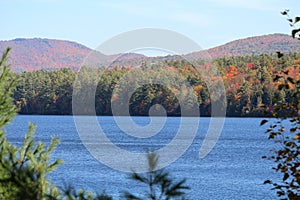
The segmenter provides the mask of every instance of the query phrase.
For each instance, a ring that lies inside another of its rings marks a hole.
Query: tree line
[[[53,137],[48,147],[42,142],[36,142],[34,138],[36,126],[30,123],[28,131],[25,135],[21,146],[17,146],[9,141],[6,136],[6,132],[3,128],[12,121],[17,112],[17,108],[13,102],[12,95],[17,83],[16,77],[11,73],[7,63],[7,59],[10,48],[7,48],[0,60],[0,152],[0,199],[31,200],[112,200],[113,198],[104,192],[98,193],[83,190],[83,189],[76,190],[71,185],[67,185],[65,188],[57,187],[48,180],[47,175],[63,162],[61,159],[51,159],[51,155],[59,142],[57,138]],[[190,189],[186,184],[186,180],[184,179],[177,181],[167,172],[162,169],[157,169],[157,164],[159,160],[157,153],[149,152],[147,156],[149,168],[149,172],[144,174],[138,174],[133,172],[130,178],[150,188],[142,197],[141,193],[137,196],[128,191],[123,192],[122,198],[127,200],[136,199],[134,200],[147,198],[156,199],[185,199],[186,191]]]
[[[296,70],[291,70],[295,66],[300,66],[300,54],[296,53],[292,53],[279,57],[276,55],[268,55],[264,54],[241,57],[222,58],[211,61],[198,60],[197,62],[204,70],[200,74],[192,64],[185,60],[180,60],[164,61],[160,63],[152,64],[143,63],[140,68],[121,67],[117,67],[110,69],[99,68],[99,69],[85,67],[81,68],[79,85],[73,86],[78,73],[66,68],[58,70],[42,70],[31,72],[24,72],[15,75],[19,81],[13,95],[15,104],[19,109],[20,114],[72,115],[72,101],[73,87],[79,87],[86,88],[95,87],[95,110],[97,115],[112,115],[111,105],[115,102],[123,102],[119,99],[129,94],[129,90],[134,89],[132,85],[141,83],[144,80],[150,80],[149,84],[142,85],[138,87],[135,86],[135,90],[129,98],[129,113],[132,115],[147,116],[151,106],[158,104],[164,106],[168,116],[181,116],[180,98],[184,99],[193,95],[196,95],[198,105],[202,116],[210,116],[211,112],[211,103],[212,99],[205,81],[207,73],[211,73],[210,69],[213,65],[220,72],[210,78],[212,82],[223,81],[226,90],[227,108],[226,112],[228,117],[240,117],[244,116],[253,117],[258,117],[265,116],[266,112],[271,115],[274,104],[272,100],[276,94],[282,102],[290,102],[289,93],[286,87],[278,93],[272,78],[279,72],[286,69],[292,76],[296,76],[300,73]],[[181,86],[187,81],[193,88],[192,92]],[[117,83],[127,74],[128,83],[124,85]],[[150,83],[155,79],[164,80],[163,84]],[[95,74],[99,74],[98,78]]]

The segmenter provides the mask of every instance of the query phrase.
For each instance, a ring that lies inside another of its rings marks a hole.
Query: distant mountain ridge
[[[0,41],[0,51],[2,52],[6,47],[10,46],[12,49],[11,53],[9,57],[9,61],[14,71],[31,71],[41,69],[49,69],[67,67],[73,67],[79,65],[86,56],[90,51],[90,49],[80,44],[73,42],[60,40],[48,39],[32,38],[34,39],[16,39],[8,41]]]
[[[5,48],[9,46],[12,47],[12,51],[10,55],[9,62],[12,67],[13,71],[21,72],[24,71],[32,71],[42,69],[48,70],[68,67],[74,69],[79,69],[86,57],[93,51],[95,65],[107,66],[120,55],[105,55],[100,52],[96,52],[85,46],[74,42],[62,40],[48,39],[34,38],[32,39],[17,39],[6,41],[0,41],[0,52],[3,52]],[[262,53],[269,54],[276,53],[277,50],[284,53],[293,52],[299,52],[300,48],[300,41],[292,38],[288,35],[282,34],[268,34],[270,35],[257,36],[236,40],[204,51],[208,53],[213,58],[239,56],[243,56]],[[127,66],[135,66],[148,59],[160,61],[165,57],[149,58],[143,55],[130,53],[131,54],[122,55],[115,64]],[[193,59],[197,59],[203,57],[203,51],[187,54],[186,56]],[[167,60],[173,59],[178,59],[178,56],[166,56]]]
[[[14,40],[4,41],[0,41],[0,52],[3,52],[8,46],[12,48],[11,52],[9,56],[9,63],[11,66],[13,71],[19,72],[26,71],[32,71],[42,69],[47,70],[63,68],[70,68],[75,70],[79,69],[84,62],[84,59],[89,55],[91,55],[91,59],[94,63],[92,64],[99,66],[108,65],[117,58],[121,55],[105,55],[100,52],[91,49],[85,46],[78,43],[69,41],[52,39],[43,39],[39,38],[27,39],[19,38]],[[129,60],[141,58],[145,58],[146,56],[139,54],[130,53],[121,56],[119,60],[125,63]]]
[[[211,48],[207,50],[203,50],[212,58],[231,57],[240,56],[244,56],[256,54],[273,54],[279,51],[283,53],[296,52],[300,52],[300,40],[294,39],[290,36],[285,34],[267,34],[269,35],[256,36],[235,40],[219,46]],[[186,55],[189,57],[195,59],[203,57],[203,52],[201,51],[199,52],[194,52]]]
[[[209,49],[209,54],[213,57],[222,57],[243,56],[255,54],[268,54],[275,53],[278,51],[285,53],[300,51],[300,40],[294,39],[290,36],[285,34],[270,34],[268,35],[264,35],[260,36],[250,37],[233,41],[220,46]]]

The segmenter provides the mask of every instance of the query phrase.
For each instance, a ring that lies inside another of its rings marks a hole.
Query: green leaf
[[[284,84],[280,84],[279,86],[278,84],[278,90],[282,90],[285,86]]]
[[[147,183],[148,183],[148,180],[144,177],[136,173],[133,173],[131,177],[132,179],[140,182]]]
[[[272,80],[275,82],[279,80],[282,76],[276,75],[276,77]]]
[[[283,179],[283,181],[285,181],[289,178],[289,174],[287,173],[285,173]]]
[[[287,84],[285,84],[285,89],[289,90],[287,89],[289,89],[289,85]]]
[[[284,11],[280,13],[283,15],[287,15],[289,11],[290,10],[284,10]]]
[[[269,137],[267,138],[270,139],[274,139],[275,138],[275,134],[274,133],[270,133]]]
[[[293,84],[295,84],[295,82],[293,78],[289,77],[286,79]]]
[[[295,17],[294,23],[296,23],[300,21],[300,17],[296,16],[298,17]]]
[[[263,184],[269,184],[273,183],[269,180],[266,180],[266,182],[265,180]]]
[[[262,126],[269,121],[267,120],[265,120],[265,119],[261,121],[260,126]]]
[[[299,29],[296,29],[292,30],[292,37],[295,38],[296,34],[300,31],[300,27]]]
[[[291,127],[290,132],[293,133],[297,130],[297,127],[293,128],[292,129]]]
[[[284,54],[279,51],[275,52],[277,53],[277,57],[280,58],[284,56]]]
[[[282,191],[277,191],[277,194],[279,197],[284,195],[285,193]]]

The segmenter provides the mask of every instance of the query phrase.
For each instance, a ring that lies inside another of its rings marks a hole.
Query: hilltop
[[[35,38],[31,39],[16,39],[8,41],[0,41],[0,51],[3,51],[6,47],[11,46],[12,50],[9,57],[9,62],[13,68],[14,71],[31,71],[41,69],[50,69],[66,67],[75,67],[79,65],[90,51],[90,49],[80,44],[74,42],[59,40]]]
[[[5,48],[9,46],[12,48],[11,52],[9,56],[9,63],[12,67],[12,70],[17,72],[28,71],[33,71],[42,69],[47,70],[57,69],[62,68],[70,68],[74,70],[79,69],[87,56],[92,54],[92,59],[95,65],[99,66],[106,65],[110,64],[114,59],[119,57],[119,55],[105,55],[97,51],[93,51],[93,50],[83,45],[71,41],[51,39],[44,39],[40,38],[26,39],[20,38],[16,39],[7,41],[0,41],[0,52],[3,52]],[[143,55],[130,53],[130,54],[123,55],[118,59],[125,63],[129,60],[141,58],[146,57]]]
[[[271,35],[266,35],[253,37],[249,37],[244,39],[236,40],[214,48],[210,49],[209,48],[209,52],[212,57],[220,57],[227,56],[225,57],[239,56],[243,56],[255,54],[270,54],[275,53],[279,51],[283,53],[296,52],[300,50],[300,41],[292,38],[291,36],[284,34],[269,34]]]
[[[32,39],[17,39],[6,41],[0,41],[0,50],[1,52],[8,46],[12,47],[12,51],[10,55],[9,61],[14,71],[20,72],[25,71],[32,71],[42,69],[48,70],[67,67],[76,70],[81,66],[85,58],[93,51],[95,65],[100,66],[106,66],[110,65],[114,59],[119,57],[119,55],[105,55],[100,52],[96,52],[85,46],[71,41],[48,39],[34,38]],[[298,52],[300,49],[300,41],[296,40],[285,34],[268,34],[270,35],[257,36],[236,40],[230,42],[204,51],[209,53],[212,58],[243,56],[255,54],[273,54],[279,51],[284,53],[293,52]],[[148,60],[152,62],[158,62],[164,60],[180,59],[180,56],[172,56],[149,58],[143,55],[130,53],[122,56],[115,62],[112,64],[126,66],[135,66],[140,65],[141,62]],[[198,59],[203,55],[203,51],[187,54],[186,56],[194,59]]]

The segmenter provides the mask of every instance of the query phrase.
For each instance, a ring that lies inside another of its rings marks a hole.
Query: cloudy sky
[[[71,40],[87,46],[91,48],[95,48],[100,44],[115,35],[128,31],[141,28],[160,28],[175,31],[187,36],[198,43],[202,48],[208,48],[223,44],[232,40],[252,36],[274,33],[290,33],[290,28],[286,20],[279,12],[285,9],[290,9],[291,16],[300,15],[300,5],[299,0],[253,0],[249,1],[235,0],[190,0],[185,1],[175,0],[156,0],[152,1],[130,0],[125,1],[117,0],[89,0],[85,1],[67,0],[12,0],[8,1],[0,0],[1,16],[1,21],[0,40],[8,40],[16,38],[45,38]]]

